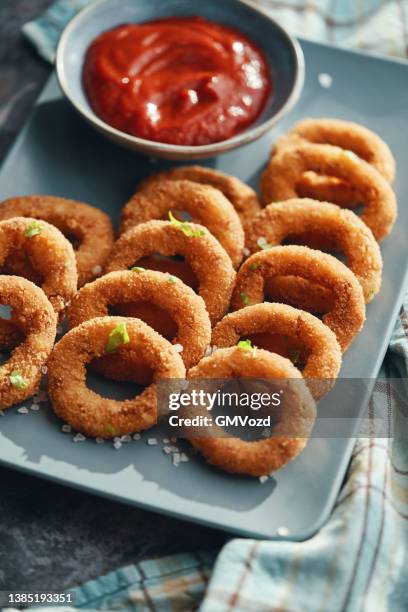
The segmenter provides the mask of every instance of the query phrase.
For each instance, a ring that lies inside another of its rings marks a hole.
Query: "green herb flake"
[[[247,306],[251,303],[250,302],[249,298],[246,293],[242,292],[239,293],[240,297],[244,305]]]
[[[43,226],[36,220],[34,220],[26,229],[24,233],[26,237],[30,238],[37,235],[41,233],[43,229]]]
[[[131,268],[130,271],[137,273],[141,273],[141,272],[145,271],[145,268],[137,266],[135,266]]]
[[[25,389],[29,386],[27,382],[18,370],[14,370],[10,375],[9,379],[11,384],[15,389],[20,390]]]
[[[111,353],[116,351],[121,345],[129,343],[130,339],[127,331],[125,323],[120,323],[110,332],[107,343],[105,349],[106,353]]]
[[[169,211],[169,219],[174,226],[179,228],[187,237],[199,237],[205,235],[205,231],[200,229],[198,230],[194,230],[189,222],[185,221],[180,221],[173,215],[171,211]]]
[[[377,293],[373,290],[371,290],[368,295],[368,299],[370,300],[373,299],[376,294]]]
[[[258,269],[259,268],[259,264],[254,262],[255,263],[250,264],[249,268],[250,268],[251,271],[254,271]]]
[[[107,432],[113,436],[115,436],[117,433],[116,429],[110,424],[107,424],[105,428]]]
[[[168,277],[168,282],[169,282],[173,284],[177,282],[177,278],[175,277],[176,276],[170,275]]]
[[[256,348],[252,345],[252,341],[249,339],[245,339],[247,340],[240,340],[237,344],[238,347],[243,350],[252,350]]]
[[[260,237],[257,241],[257,245],[263,250],[266,250],[272,248],[272,245],[268,243],[264,237]]]

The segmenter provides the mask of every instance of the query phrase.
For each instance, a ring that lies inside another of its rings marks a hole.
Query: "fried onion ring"
[[[265,203],[287,200],[298,197],[297,184],[303,174],[310,170],[321,175],[334,176],[350,183],[358,189],[360,199],[364,204],[364,208],[361,218],[372,231],[377,240],[384,238],[391,230],[397,216],[397,207],[395,194],[389,184],[374,168],[354,154],[330,145],[319,145],[315,144],[289,148],[284,150],[280,154],[273,157],[261,178],[261,188]]]
[[[277,246],[254,254],[247,259],[239,270],[232,299],[232,308],[237,310],[246,306],[263,302],[265,293],[265,281],[278,276],[298,276],[314,284],[322,286],[332,292],[334,305],[331,310],[323,316],[323,322],[334,332],[341,347],[344,352],[361,329],[365,319],[365,305],[363,291],[353,272],[333,256],[303,246]]]
[[[366,303],[372,300],[381,288],[382,260],[380,249],[371,231],[363,221],[351,211],[343,209],[333,204],[306,199],[295,199],[270,204],[258,214],[247,228],[247,248],[253,253],[261,249],[260,237],[264,238],[269,246],[281,245],[287,238],[309,233],[328,239],[336,251],[341,251],[347,257],[347,265],[354,273],[362,286]]]
[[[230,257],[234,267],[238,267],[242,260],[244,244],[244,234],[239,217],[232,205],[219,190],[207,185],[202,185],[185,180],[181,181],[167,181],[163,180],[152,184],[141,193],[136,193],[121,211],[120,234],[137,225],[155,219],[168,219],[169,210],[189,213],[193,221],[206,227],[219,241]]]
[[[27,217],[44,220],[58,228],[67,238],[77,244],[76,255],[78,278],[78,287],[93,280],[100,274],[114,242],[114,233],[112,224],[108,216],[99,209],[87,204],[68,199],[52,196],[38,196],[37,195],[12,198],[0,203],[0,221],[15,217]]]
[[[310,389],[315,400],[321,399],[332,387],[341,367],[342,356],[340,347],[333,332],[323,323],[311,314],[284,304],[275,304],[265,303],[246,307],[235,312],[227,315],[215,326],[212,336],[212,343],[217,349],[236,345],[240,339],[252,339],[256,346],[255,336],[262,334],[272,335],[272,346],[274,342],[274,335],[283,336],[285,340],[291,342],[295,352],[305,356],[305,364],[302,373]],[[291,357],[291,349],[286,356]],[[281,352],[278,348],[274,352]]]
[[[76,295],[67,311],[68,327],[71,329],[92,318],[107,316],[109,312],[109,306],[126,303],[134,306],[133,316],[140,314],[135,308],[141,303],[147,306],[146,310],[152,307],[157,306],[170,316],[175,323],[177,331],[172,343],[183,346],[180,354],[186,367],[190,368],[201,359],[211,339],[211,325],[203,299],[178,279],[163,273],[149,270],[121,271],[112,272],[85,286]],[[133,373],[138,371],[132,358],[130,364],[118,354],[101,357],[98,361],[98,371],[109,377],[111,365],[125,378],[131,380],[135,380]],[[146,382],[137,378],[136,382]]]
[[[20,344],[13,348],[9,359],[0,366],[0,409],[4,410],[30,396],[37,390],[42,374],[41,368],[45,365],[52,350],[56,334],[56,315],[51,304],[42,290],[31,282],[23,278],[14,276],[0,276],[0,303],[13,308],[13,319],[18,329],[24,336]]]
[[[389,147],[377,134],[358,124],[336,119],[306,119],[298,123],[275,143],[272,153],[274,155],[291,146],[305,143],[333,145],[352,152],[372,165],[391,183],[395,177],[395,160]],[[300,197],[308,197],[336,203],[345,207],[354,207],[359,203],[358,190],[347,182],[337,178],[326,176],[320,176],[313,172],[306,172],[298,182],[297,191]]]
[[[24,253],[30,261],[30,265],[41,278],[41,287],[59,316],[62,316],[65,308],[76,292],[77,286],[77,274],[75,256],[72,246],[69,242],[57,228],[44,221],[40,221],[30,218],[17,217],[0,222],[0,267],[2,267],[10,255],[12,263],[14,253]]]
[[[306,118],[294,125],[292,129],[275,143],[272,154],[276,154],[291,146],[306,143],[332,145],[350,151],[373,166],[387,181],[391,182],[395,179],[396,167],[395,159],[389,147],[376,133],[357,123],[336,119],[323,118],[317,119]]]
[[[156,424],[158,416],[157,411],[156,382],[161,378],[185,378],[185,368],[181,358],[169,342],[140,320],[117,317],[103,317],[89,320],[71,330],[59,341],[51,355],[48,367],[48,391],[55,413],[76,430],[90,437],[110,438],[148,429]],[[129,360],[134,355],[143,360],[153,371],[153,383],[132,400],[119,401],[102,397],[86,387],[86,366],[94,359],[104,355],[110,333],[120,324],[125,324],[129,337],[129,343],[118,349],[118,353],[127,348]]]
[[[227,311],[236,275],[229,257],[217,240],[202,226],[193,223],[189,224],[191,230],[197,234],[203,232],[202,235],[187,236],[182,230],[170,222],[162,221],[152,221],[139,225],[129,230],[118,239],[112,250],[111,255],[106,267],[106,272],[128,269],[135,265],[144,257],[156,253],[167,256],[182,255],[191,267],[198,281],[198,292],[204,301],[212,323],[215,324]]]
[[[229,436],[218,427],[214,426],[202,437],[190,437],[189,441],[204,457],[208,463],[231,473],[259,476],[269,474],[279,469],[297,456],[305,447],[316,416],[316,406],[308,388],[304,382],[301,374],[290,361],[279,355],[260,349],[253,356],[253,352],[234,347],[219,350],[209,357],[202,359],[198,365],[191,369],[188,375],[188,379],[213,379],[244,378],[269,379],[278,378],[283,394],[290,402],[291,410],[282,410],[278,424],[272,429],[274,434],[271,438],[254,441],[248,441]]]
[[[175,168],[155,174],[147,178],[139,185],[138,190],[142,192],[153,184],[165,180],[177,181],[178,180],[187,180],[206,185],[209,185],[221,191],[234,207],[240,217],[242,223],[245,224],[252,216],[258,212],[261,208],[258,198],[254,190],[245,183],[235,177],[214,169],[197,165],[185,166]]]

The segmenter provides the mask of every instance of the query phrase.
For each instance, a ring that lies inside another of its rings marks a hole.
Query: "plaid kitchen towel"
[[[75,609],[169,612],[173,611],[230,612],[264,611],[287,612],[333,612],[376,611],[407,612],[408,601],[408,441],[383,437],[357,439],[346,479],[330,518],[315,536],[304,542],[233,539],[222,549],[217,558],[208,554],[178,555],[123,568],[73,589],[76,596]],[[322,41],[408,58],[408,0],[260,0],[256,3],[267,10],[294,33]],[[60,0],[51,6],[39,19],[24,26],[24,32],[45,59],[52,61],[60,32],[68,20],[92,0]],[[402,396],[407,397],[408,338],[408,297],[399,317],[380,378],[401,378]],[[378,384],[371,400],[370,413],[371,417],[389,415],[390,423],[399,399],[388,384]]]
[[[253,4],[262,8],[287,27],[293,34],[312,39],[378,53],[408,58],[408,0],[253,0]],[[60,34],[65,25],[79,10],[93,2],[93,0],[58,0],[38,19],[24,25],[23,32],[36,47],[41,56],[52,63]]]

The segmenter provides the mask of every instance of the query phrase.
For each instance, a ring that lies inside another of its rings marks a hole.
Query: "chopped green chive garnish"
[[[18,390],[21,390],[27,388],[28,384],[26,380],[24,378],[19,371],[15,370],[10,374],[10,382],[12,386]]]
[[[257,270],[259,266],[259,264],[254,262],[250,266],[250,270],[253,271]]]
[[[130,271],[134,272],[139,273],[143,272],[145,269],[143,267],[135,266],[131,268]]]
[[[243,350],[252,350],[256,348],[256,347],[252,345],[252,341],[249,339],[245,339],[247,340],[240,340],[237,344],[238,347]]]
[[[271,249],[272,245],[268,243],[264,237],[260,237],[257,241],[257,245],[263,250]]]
[[[186,221],[180,221],[173,215],[171,211],[169,211],[169,218],[172,224],[179,228],[187,237],[197,237],[202,236],[205,234],[204,230],[198,229],[200,230],[193,230],[190,223]]]
[[[368,295],[368,298],[371,299],[376,295],[376,292],[373,290],[371,290]]]
[[[240,292],[240,297],[244,305],[246,305],[246,306],[250,304],[250,301],[246,293],[242,292]]]
[[[106,430],[109,434],[113,435],[113,436],[117,434],[117,432],[114,427],[111,424],[107,424],[109,425],[106,425]]]
[[[43,228],[41,224],[37,221],[35,220],[27,227],[24,233],[25,236],[30,238],[41,233]]]
[[[110,332],[107,343],[105,349],[106,353],[111,353],[117,350],[121,345],[129,343],[130,339],[127,331],[125,323],[120,323]]]
[[[169,275],[168,280],[171,283],[175,283],[177,282],[177,278],[175,276],[171,275]]]

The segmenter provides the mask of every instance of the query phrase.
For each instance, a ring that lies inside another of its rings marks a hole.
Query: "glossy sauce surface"
[[[272,89],[270,71],[262,51],[244,35],[234,28],[209,21],[200,17],[177,17],[139,24],[128,24],[119,26],[98,36],[91,44],[86,55],[83,72],[83,81],[86,94],[95,113],[107,123],[124,132],[149,140],[182,145],[203,145],[228,139],[253,123],[260,114]]]

